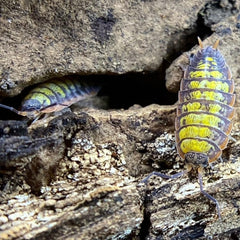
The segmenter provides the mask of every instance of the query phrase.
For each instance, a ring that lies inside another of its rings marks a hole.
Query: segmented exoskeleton
[[[223,57],[217,49],[218,41],[216,43],[213,47],[209,46],[204,49],[200,40],[199,42],[202,49],[190,59],[190,64],[184,74],[179,93],[179,102],[177,110],[176,127],[176,140],[178,152],[182,158],[186,160],[187,163],[191,164],[194,158],[202,157],[210,163],[221,157],[222,151],[226,146],[228,142],[228,136],[232,128],[231,120],[234,113],[233,105],[235,100],[234,89],[234,85],[229,67],[227,66]],[[202,161],[198,163],[202,166]]]
[[[221,157],[222,151],[227,145],[230,132],[232,128],[232,124],[231,120],[234,114],[234,110],[233,106],[235,101],[234,88],[234,84],[230,70],[221,54],[217,49],[219,40],[212,46],[203,47],[202,41],[198,38],[201,49],[195,55],[190,58],[190,63],[184,73],[179,92],[179,102],[177,108],[177,116],[175,122],[176,134],[175,132],[177,150],[182,159],[184,159],[188,170],[169,176],[156,172],[148,176],[145,181],[152,175],[157,175],[164,178],[175,178],[184,174],[194,168],[198,170],[198,175],[201,192],[216,204],[219,217],[220,218],[220,211],[219,204],[216,199],[203,190],[202,176],[203,168],[212,162]]]
[[[32,119],[36,119],[43,113],[49,113],[59,111],[79,101],[95,95],[97,94],[100,89],[99,87],[88,85],[84,82],[76,80],[70,79],[63,80],[54,80],[40,84],[40,85],[30,91],[28,95],[24,98],[21,104],[21,110],[17,110],[12,107],[7,106],[0,103],[0,107],[8,109],[20,115],[25,116]]]

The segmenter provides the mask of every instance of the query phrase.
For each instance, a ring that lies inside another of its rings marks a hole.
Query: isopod
[[[203,47],[203,44],[200,38],[198,38],[200,49],[197,53],[190,58],[190,64],[186,69],[180,86],[178,106],[177,107],[177,116],[175,122],[175,135],[177,150],[180,156],[185,162],[187,170],[175,174],[171,176],[166,175],[159,172],[154,172],[142,181],[146,182],[153,174],[165,178],[176,178],[194,169],[198,170],[198,176],[201,193],[215,203],[219,218],[221,218],[219,203],[215,198],[207,193],[203,188],[202,174],[204,169],[208,164],[213,162],[220,158],[223,150],[227,145],[232,126],[232,119],[234,115],[234,110],[233,106],[235,101],[234,86],[231,72],[222,55],[217,49],[219,40],[212,46]]]
[[[20,110],[16,110],[15,108],[1,104],[0,103],[0,107],[7,109],[14,112],[19,115],[26,116],[31,119],[37,119],[41,114],[45,113],[49,113],[56,112],[68,107],[73,104],[79,101],[96,95],[100,89],[100,87],[88,85],[84,82],[73,79],[57,80],[55,79],[48,82],[43,83],[36,87],[32,89],[22,101]]]

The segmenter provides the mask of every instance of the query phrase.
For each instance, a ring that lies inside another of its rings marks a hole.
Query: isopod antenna
[[[24,116],[28,116],[28,113],[23,111],[19,111],[12,107],[2,104],[0,104],[0,107],[11,111],[19,115]]]

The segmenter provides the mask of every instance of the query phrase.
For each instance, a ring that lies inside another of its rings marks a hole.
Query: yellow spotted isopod
[[[198,176],[201,193],[215,203],[219,218],[221,218],[220,208],[217,200],[206,192],[203,188],[202,174],[204,169],[208,164],[213,162],[220,158],[222,154],[222,150],[226,147],[232,127],[232,119],[234,115],[234,101],[235,103],[234,84],[231,72],[222,55],[217,49],[219,40],[212,46],[203,47],[202,41],[198,38],[200,49],[197,53],[190,58],[190,64],[186,69],[180,86],[179,97],[177,108],[177,116],[175,122],[175,134],[177,150],[180,156],[185,162],[187,170],[175,174],[171,176],[166,175],[159,172],[154,172],[142,181],[146,182],[153,174],[165,178],[176,178],[194,169],[198,170]]]
[[[22,101],[20,110],[16,110],[15,108],[1,104],[0,103],[0,107],[7,109],[16,113],[23,116],[27,116],[29,118],[34,120],[38,119],[41,114],[46,113],[56,112],[61,110],[79,101],[95,95],[100,91],[100,87],[92,85],[90,85],[85,82],[74,79],[69,79],[67,78],[63,80],[54,79],[50,81],[43,83],[32,89]]]

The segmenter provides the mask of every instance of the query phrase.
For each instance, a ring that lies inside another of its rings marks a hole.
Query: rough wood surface
[[[185,165],[176,152],[174,133],[175,106],[161,106],[154,104],[143,108],[137,104],[126,110],[118,110],[74,109],[41,119],[32,124],[24,121],[11,121],[5,113],[1,114],[0,129],[0,239],[103,239],[149,240],[162,239],[240,239],[240,126],[239,94],[240,30],[239,1],[192,1],[180,0],[166,2],[162,1],[110,1],[72,1],[68,3],[56,1],[1,1],[1,15],[0,84],[1,100],[7,96],[15,96],[28,86],[51,78],[75,74],[85,75],[90,73],[99,74],[111,73],[119,74],[120,83],[112,85],[111,94],[119,97],[119,107],[125,96],[125,89],[129,86],[132,75],[121,77],[121,73],[149,71],[156,70],[154,83],[148,78],[141,87],[144,91],[140,98],[145,99],[154,92],[146,93],[149,85],[153,84],[152,90],[156,91],[152,102],[157,102],[164,90],[156,87],[165,77],[165,70],[174,58],[181,55],[169,68],[166,75],[168,89],[177,92],[182,75],[182,69],[186,63],[186,55],[184,51],[194,45],[197,35],[204,37],[211,35],[203,44],[212,44],[217,38],[221,39],[219,48],[230,66],[236,83],[236,113],[232,135],[237,141],[231,140],[223,153],[223,161],[214,163],[212,167],[206,168],[203,180],[205,190],[219,201],[223,219],[218,220],[215,205],[200,193],[196,175],[192,173],[170,181],[153,176],[146,184],[140,182],[154,170],[170,175],[182,171]],[[135,93],[139,88],[137,74],[129,94],[132,102],[136,104]],[[20,96],[13,100],[13,106],[17,105]],[[116,86],[123,85],[119,91]],[[113,76],[101,76],[109,79]]]
[[[102,111],[92,110],[76,115],[70,112],[66,113],[61,116],[40,120],[30,126],[22,141],[27,143],[30,138],[33,142],[42,140],[42,143],[37,150],[35,144],[27,149],[28,156],[20,155],[8,155],[7,146],[4,152],[8,158],[2,156],[1,167],[2,176],[1,181],[2,190],[1,195],[1,226],[0,239],[50,239],[65,239],[69,238],[90,239],[119,239],[132,235],[138,235],[143,218],[141,198],[136,187],[138,180],[130,175],[138,175],[140,170],[141,154],[135,149],[136,141],[151,139],[163,130],[161,124],[166,123],[167,118],[159,119],[160,113],[164,112],[166,108],[159,108],[156,104],[144,109],[136,107],[128,111]],[[10,130],[0,139],[4,142],[16,138],[16,132]],[[6,126],[6,122],[2,120],[2,134],[7,127],[11,129],[10,125]],[[13,128],[18,129],[17,124],[15,120]],[[173,120],[168,119],[171,126]],[[24,153],[24,147],[20,151]]]
[[[223,162],[215,164],[213,169],[207,168],[204,177],[205,190],[216,198],[220,204],[222,216],[222,221],[217,218],[215,205],[199,193],[199,186],[195,175],[186,176],[173,180],[165,180],[153,176],[146,185],[140,182],[154,168],[168,174],[172,174],[182,170],[184,165],[177,155],[173,134],[173,124],[175,113],[175,107],[161,107],[155,104],[145,108],[135,107],[126,111],[115,111],[87,110],[83,113],[76,114],[69,112],[61,116],[47,118],[36,122],[28,128],[28,137],[37,136],[41,140],[45,134],[47,140],[50,133],[58,140],[52,149],[45,141],[34,154],[30,154],[26,157],[8,159],[8,163],[2,163],[0,219],[1,223],[0,239],[66,239],[193,239],[205,239],[209,237],[216,239],[227,239],[232,236],[239,236],[240,225],[239,218],[239,204],[240,190],[239,179],[240,167],[239,154],[240,142],[230,142],[229,148],[224,151]],[[236,121],[233,136],[238,139],[239,126]]]

